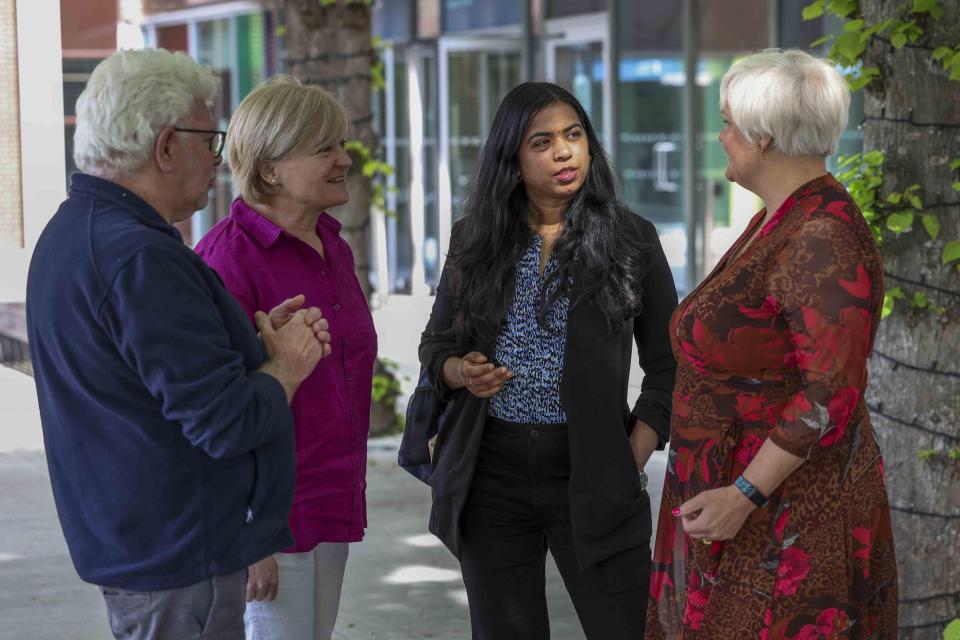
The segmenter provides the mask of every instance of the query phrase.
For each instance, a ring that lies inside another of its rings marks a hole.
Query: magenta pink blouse
[[[341,224],[325,212],[320,215],[316,229],[323,245],[325,257],[263,216],[239,198],[232,203],[230,216],[208,231],[195,250],[219,275],[252,321],[256,310],[268,311],[286,299],[301,293],[306,297],[305,306],[318,306],[329,323],[333,353],[322,360],[299,388],[291,403],[296,432],[296,489],[289,522],[296,543],[287,552],[307,552],[321,542],[348,542],[362,540],[366,522],[365,490],[366,448],[369,424],[373,367],[377,350],[377,339],[372,318],[355,272],[352,251],[339,234]]]

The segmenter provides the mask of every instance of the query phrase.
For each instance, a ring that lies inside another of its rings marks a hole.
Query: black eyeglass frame
[[[215,158],[220,158],[222,154],[225,142],[226,132],[218,130],[206,130],[187,128],[171,127],[173,131],[208,134],[213,135],[209,141],[209,148]]]

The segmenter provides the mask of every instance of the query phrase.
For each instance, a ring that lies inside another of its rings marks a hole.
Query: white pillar
[[[424,133],[423,125],[424,121],[420,72],[416,47],[412,45],[408,50],[406,61],[408,87],[407,91],[409,127],[409,159],[410,163],[409,204],[412,246],[411,295],[428,295],[429,289],[426,283],[424,246],[425,242],[425,207],[423,157]]]
[[[59,15],[60,8],[58,0],[17,0],[17,21],[22,183],[24,220],[24,245],[31,253],[40,233],[65,198],[65,180],[63,88],[61,38]]]
[[[58,0],[16,0],[16,11],[18,98],[20,141],[20,170],[23,220],[23,248],[14,247],[0,249],[0,302],[23,302],[25,298],[27,273],[30,257],[40,234],[65,197],[65,156],[62,61],[59,14],[60,6]]]

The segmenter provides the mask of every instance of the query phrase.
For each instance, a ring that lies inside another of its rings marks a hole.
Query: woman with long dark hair
[[[420,359],[442,397],[452,401],[434,449],[430,528],[460,560],[468,596],[474,638],[533,640],[550,637],[544,589],[545,552],[551,550],[588,639],[642,638],[649,580],[651,519],[643,467],[654,449],[662,448],[668,436],[675,365],[670,349],[667,325],[678,298],[655,228],[618,202],[612,171],[585,111],[572,94],[554,84],[526,82],[513,89],[501,102],[482,153],[474,184],[465,202],[464,219],[456,224],[432,312],[420,344]],[[632,340],[636,341],[645,378],[632,412],[626,402]]]

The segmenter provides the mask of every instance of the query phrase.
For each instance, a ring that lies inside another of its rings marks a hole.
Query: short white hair
[[[786,156],[828,156],[836,152],[840,136],[847,127],[850,93],[845,79],[831,63],[798,50],[769,49],[748,56],[735,63],[722,78],[720,85],[720,108],[726,107],[733,122],[748,140],[757,144],[764,135],[772,138],[774,147]]]
[[[190,113],[198,101],[210,104],[219,89],[219,80],[208,67],[202,66],[183,53],[174,53],[161,49],[120,50],[97,65],[77,102],[74,142],[74,158],[76,166],[85,173],[109,175],[128,175],[143,167],[148,161],[155,141],[162,129],[175,124]]]

